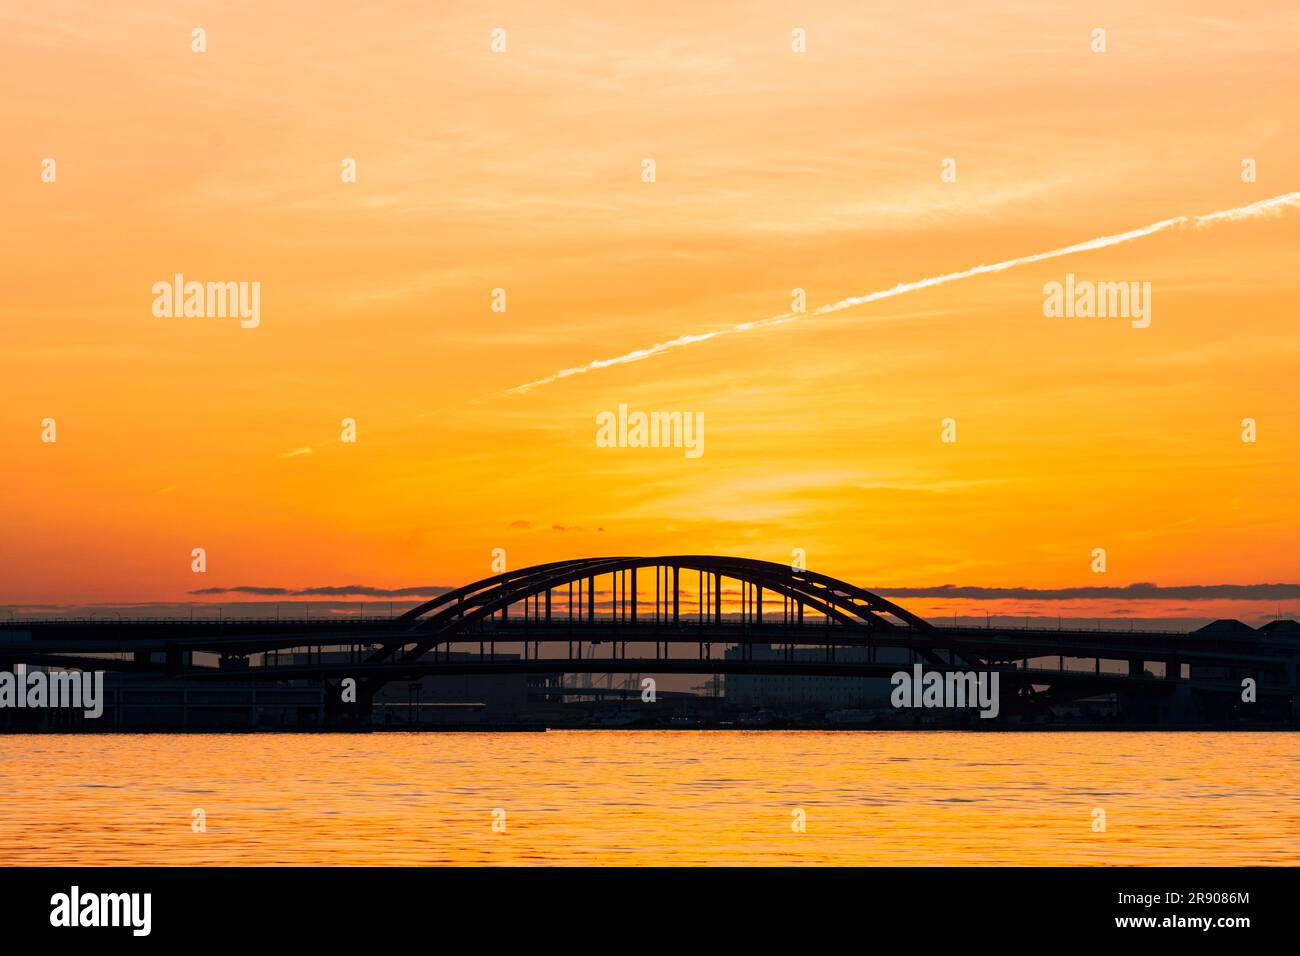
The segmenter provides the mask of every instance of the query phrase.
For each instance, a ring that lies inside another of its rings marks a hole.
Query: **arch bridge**
[[[1300,640],[1294,625],[1257,631],[1243,625],[1184,633],[1125,632],[1020,626],[959,627],[934,624],[864,588],[817,572],[755,559],[707,555],[592,557],[553,562],[497,574],[448,591],[394,618],[337,617],[326,619],[125,620],[0,622],[0,662],[160,673],[197,680],[357,680],[362,704],[386,683],[437,674],[727,674],[885,677],[916,664],[939,670],[993,670],[1003,673],[1003,692],[1034,700],[1069,699],[1109,692],[1167,693],[1186,685],[1227,695],[1239,692],[1243,676],[1257,680],[1261,697],[1295,699]],[[195,654],[216,655],[220,665],[196,663]]]

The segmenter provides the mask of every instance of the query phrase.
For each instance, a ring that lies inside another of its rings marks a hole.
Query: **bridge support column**
[[[678,625],[679,621],[680,599],[679,574],[679,568],[674,565],[672,569],[673,587],[673,624]]]
[[[662,590],[660,583],[660,572],[657,565],[655,568],[655,580],[654,601],[652,617],[652,623],[659,623],[661,619],[660,611]]]

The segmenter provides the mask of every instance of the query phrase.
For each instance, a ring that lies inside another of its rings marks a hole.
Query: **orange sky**
[[[198,586],[445,585],[487,575],[492,548],[506,548],[511,567],[586,554],[725,553],[782,561],[802,547],[812,568],[866,585],[1074,586],[1300,581],[1297,276],[1300,210],[1156,236],[707,343],[512,395],[506,390],[567,367],[789,310],[791,289],[806,288],[810,308],[908,281],[1071,244],[1176,216],[1232,208],[1299,189],[1300,15],[1291,3],[1252,4],[1221,20],[1218,4],[986,4],[928,8],[865,3],[572,5],[563,14],[532,4],[316,4],[311,14],[263,3],[115,4],[53,2],[0,9],[2,274],[0,278],[1,603],[182,600]],[[1070,271],[1084,279],[1152,282],[1153,324],[1043,317],[1043,285]],[[703,411],[707,451],[596,448],[595,415],[618,407]],[[261,282],[262,322],[153,317],[151,285],[180,272],[190,279]],[[208,550],[208,573],[190,573],[193,547]],[[1258,443],[1240,441],[1240,419],[1258,420]],[[807,29],[808,53],[790,52],[792,28]],[[191,28],[207,29],[207,53],[191,53]],[[358,442],[340,442],[342,418],[357,419]],[[940,443],[940,421],[956,419],[958,442]],[[358,182],[339,181],[344,157],[357,159]],[[1090,52],[1092,28],[1107,29],[1107,52]],[[1107,549],[1108,573],[1090,572],[1095,547]],[[944,157],[957,159],[957,182],[939,181]],[[45,417],[57,420],[58,443],[40,442]],[[489,310],[495,287],[507,289],[508,312]],[[641,182],[642,158],[656,159],[657,182]],[[488,49],[496,26],[508,31],[504,54]],[[1257,160],[1258,182],[1242,183],[1244,157]],[[57,182],[41,182],[43,158],[57,160]]]

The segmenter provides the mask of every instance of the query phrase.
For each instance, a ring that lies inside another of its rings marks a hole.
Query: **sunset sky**
[[[870,587],[955,585],[1042,588],[1300,582],[1300,274],[1300,208],[1158,235],[818,316],[818,306],[912,281],[1300,191],[1300,13],[1293,3],[1249,4],[1222,20],[1218,3],[979,4],[783,3],[530,4],[318,3],[311,15],[267,3],[51,3],[0,6],[1,148],[0,604],[187,601],[199,587],[459,584],[489,574],[492,548],[505,548],[510,567],[583,555],[721,553],[785,562],[801,547],[811,568]],[[1043,317],[1043,285],[1070,272],[1082,280],[1151,282],[1153,322]],[[198,281],[260,281],[261,325],[245,330],[235,318],[154,318],[152,286],[179,273]],[[597,448],[595,417],[618,408],[703,412],[706,450]],[[793,288],[806,289],[809,316],[515,392],[510,389],[598,359],[789,312]],[[1276,602],[997,603],[1005,611],[1272,617]],[[921,614],[953,609],[941,600],[899,600]],[[207,574],[190,572],[194,547],[207,549]],[[357,420],[357,443],[341,442],[341,419]],[[1092,549],[1106,548],[1108,572],[1092,573]],[[955,419],[958,441],[940,442],[942,419]],[[1258,442],[1240,440],[1245,417],[1257,420]],[[206,29],[207,52],[191,52],[193,28]],[[791,51],[793,29],[807,30],[807,53]],[[492,289],[506,289],[507,312],[491,311]],[[356,159],[357,182],[341,182],[343,159]],[[44,418],[57,421],[57,443],[41,441]],[[1091,52],[1093,28],[1106,29],[1106,52]],[[943,159],[956,159],[956,182],[940,181]],[[42,182],[43,159],[56,160],[57,181]],[[495,27],[506,30],[505,52],[489,49]],[[642,182],[643,159],[656,160],[656,182]]]

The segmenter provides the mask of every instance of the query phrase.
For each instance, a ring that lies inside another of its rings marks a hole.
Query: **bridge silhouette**
[[[553,562],[494,575],[448,591],[394,618],[14,620],[0,623],[0,663],[131,671],[197,681],[356,681],[362,708],[386,682],[436,675],[658,674],[886,677],[919,663],[928,671],[998,671],[1008,710],[1111,693],[1163,695],[1185,688],[1201,693],[1239,696],[1244,678],[1254,679],[1258,696],[1281,704],[1297,695],[1300,628],[1290,621],[1255,629],[1225,621],[1193,632],[1125,632],[1061,628],[944,625],[932,623],[866,589],[819,573],[765,561],[726,556],[678,555],[654,557],[595,557]],[[212,663],[195,662],[195,654],[213,657]]]

